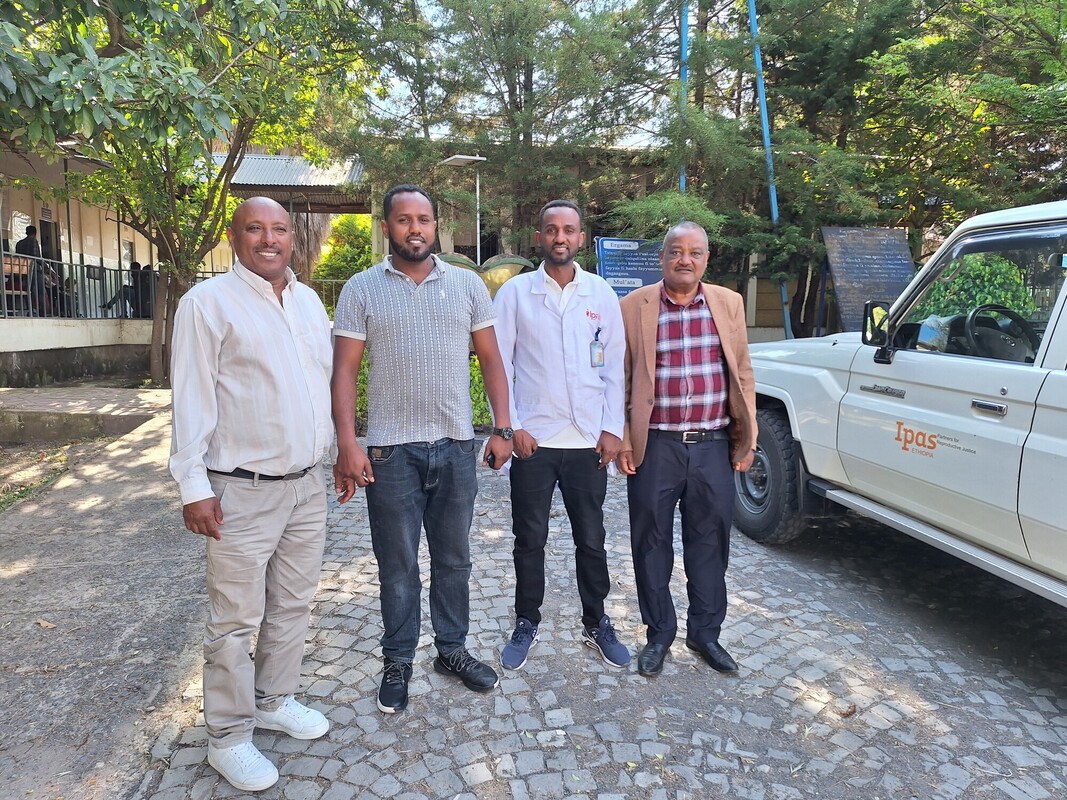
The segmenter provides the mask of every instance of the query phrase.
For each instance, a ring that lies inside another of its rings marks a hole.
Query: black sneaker
[[[404,710],[408,702],[408,683],[412,674],[412,665],[407,662],[386,659],[382,678],[377,698],[377,708],[384,713],[391,714]]]
[[[496,672],[489,666],[477,660],[464,649],[461,648],[449,654],[439,654],[434,661],[435,671],[441,674],[454,676],[460,679],[468,689],[480,692],[486,692],[496,687],[500,681]]]

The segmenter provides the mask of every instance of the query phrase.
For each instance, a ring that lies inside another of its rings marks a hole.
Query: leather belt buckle
[[[703,431],[685,431],[681,433],[681,441],[685,444],[693,444],[701,442]]]

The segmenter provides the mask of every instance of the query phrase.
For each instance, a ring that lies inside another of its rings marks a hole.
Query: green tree
[[[971,254],[963,257],[957,269],[950,269],[943,278],[935,283],[921,303],[909,316],[913,319],[921,319],[930,315],[949,316],[969,313],[980,305],[993,304],[1004,305],[1028,319],[1038,308],[1018,266],[1004,257],[987,254]]]
[[[326,126],[315,115],[324,93],[344,96],[349,107],[368,71],[360,53],[369,31],[360,17],[342,12],[339,0],[210,0],[115,0],[102,4],[83,2],[68,6],[38,0],[3,5],[0,20],[0,143],[11,149],[56,151],[57,143],[100,158],[108,165],[74,189],[109,205],[158,248],[161,271],[153,333],[152,377],[159,382],[165,374],[170,311],[209,250],[218,243],[230,210],[229,183],[247,147],[255,141],[270,147],[295,146],[313,156],[326,152],[316,144]]]
[[[538,208],[547,200],[564,195],[585,203],[589,164],[603,159],[603,149],[643,131],[664,97],[663,56],[669,50],[674,61],[677,50],[665,43],[677,20],[664,10],[672,6],[652,0],[584,0],[562,4],[547,0],[414,0],[403,4],[398,15],[381,21],[402,45],[392,49],[373,103],[376,112],[366,128],[373,136],[355,135],[350,146],[359,153],[373,152],[369,169],[376,183],[384,185],[404,177],[427,185],[446,211],[451,206],[474,211],[473,174],[468,170],[434,169],[438,161],[456,152],[478,153],[488,158],[480,167],[483,185],[493,189],[482,196],[483,231],[500,234],[507,249],[527,254]],[[598,164],[594,171],[600,181],[609,170]]]
[[[371,226],[371,216],[347,214],[338,217],[334,222],[328,242],[329,250],[319,263],[312,277],[322,280],[345,280],[355,274],[364,271],[372,265],[373,261]]]

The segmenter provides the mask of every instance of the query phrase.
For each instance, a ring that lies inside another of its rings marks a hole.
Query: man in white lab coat
[[[573,259],[585,240],[580,209],[572,202],[556,199],[541,208],[536,239],[545,258],[537,271],[514,277],[502,286],[495,297],[497,338],[510,385],[514,451],[510,472],[516,580],[515,604],[516,628],[500,654],[503,668],[520,670],[538,637],[545,587],[544,556],[553,491],[558,484],[570,519],[575,547],[577,583],[582,607],[583,640],[611,666],[626,667],[631,657],[628,648],[619,642],[603,604],[610,588],[603,517],[608,468],[620,450],[624,424],[624,366],[625,340],[618,298],[601,277],[583,270]]]

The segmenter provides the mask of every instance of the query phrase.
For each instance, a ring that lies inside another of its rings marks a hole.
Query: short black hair
[[[424,196],[430,203],[434,219],[436,219],[436,205],[433,199],[426,190],[419,186],[414,184],[398,184],[387,191],[383,199],[383,219],[388,220],[391,210],[394,197],[399,194],[408,193],[415,193]]]
[[[568,208],[574,210],[578,216],[580,226],[583,220],[583,215],[581,210],[578,205],[571,201],[562,199],[557,199],[547,203],[539,210],[538,225],[539,229],[543,227],[544,215],[550,210],[554,208]]]
[[[35,235],[37,232],[37,228],[32,225],[27,225],[25,231],[27,236]]]
[[[131,261],[130,268],[131,271],[137,271],[141,270],[142,266],[139,261]]]

